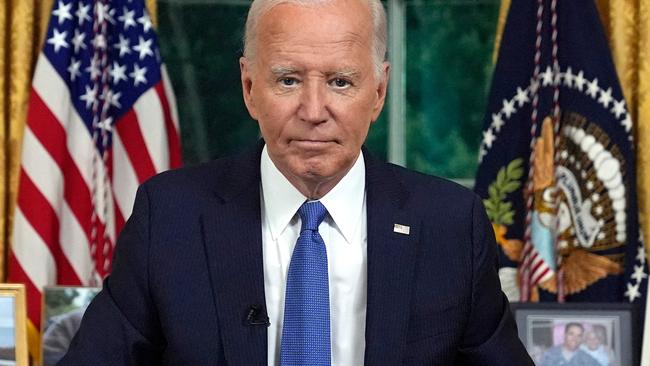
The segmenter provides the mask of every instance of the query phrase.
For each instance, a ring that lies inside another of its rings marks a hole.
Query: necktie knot
[[[319,201],[304,202],[298,210],[298,214],[300,215],[302,222],[301,228],[301,232],[307,230],[317,231],[320,224],[323,220],[327,212],[327,210],[323,204]]]

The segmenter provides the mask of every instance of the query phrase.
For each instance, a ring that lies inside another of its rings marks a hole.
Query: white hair
[[[277,5],[285,3],[295,4],[301,6],[312,6],[325,4],[333,0],[254,0],[251,5],[248,14],[246,22],[244,38],[244,56],[250,59],[254,59],[257,36],[256,32],[258,23],[262,16],[272,8]],[[387,22],[385,10],[380,0],[366,0],[370,7],[373,26],[373,40],[372,44],[373,58],[376,74],[378,77],[382,75],[382,65],[385,60],[387,45]]]

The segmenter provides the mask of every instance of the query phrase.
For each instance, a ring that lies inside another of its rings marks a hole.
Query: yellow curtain
[[[650,53],[650,4],[645,0],[597,0],[599,11],[608,36],[611,50],[616,68],[629,109],[635,123],[637,171],[637,188],[640,219],[647,254],[650,247],[650,98]],[[645,365],[650,362],[650,315],[648,311],[650,307],[650,302],[646,302],[646,308],[641,363]]]
[[[25,121],[27,104],[34,65],[41,46],[53,0],[9,0],[0,5],[0,44],[4,45],[0,49],[0,139],[2,146],[2,153],[0,153],[0,169],[3,173],[0,177],[0,250],[4,255],[0,256],[0,281],[5,280],[6,256],[12,225],[11,215],[15,204],[20,156],[20,148]]]
[[[0,157],[0,222],[0,281],[4,281],[6,272],[6,263],[12,226],[12,214],[15,206],[20,160],[20,150],[26,117],[26,112],[32,74],[39,51],[42,44],[53,0],[9,0],[0,5],[0,45],[0,81],[0,142],[3,148]],[[38,361],[40,357],[39,331],[29,322],[28,331],[29,350],[33,359]]]
[[[493,63],[496,63],[499,51],[502,36],[504,29],[507,16],[511,1],[512,0],[502,0],[501,3],[497,25],[495,40],[495,44],[493,52]]]
[[[647,252],[650,247],[650,95],[650,57],[650,4],[644,0],[598,0],[597,4],[608,36],[616,68],[629,109],[635,123],[637,171],[637,186],[639,210],[642,230]]]
[[[45,34],[54,0],[0,0],[0,173],[0,283],[6,279],[6,262],[8,257],[12,227],[12,220],[17,194],[21,147],[26,117],[28,99],[33,71]],[[40,364],[40,331],[31,324],[28,325],[29,351],[35,364]],[[145,0],[153,22],[157,25],[156,0]]]

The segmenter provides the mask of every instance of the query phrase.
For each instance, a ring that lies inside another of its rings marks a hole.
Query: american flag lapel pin
[[[396,233],[404,234],[405,235],[409,235],[410,233],[410,226],[399,224],[395,223],[394,226],[393,231]]]

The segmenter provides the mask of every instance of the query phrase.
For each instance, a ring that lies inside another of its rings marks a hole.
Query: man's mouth
[[[321,148],[326,146],[335,142],[334,140],[329,140],[309,139],[295,139],[290,142],[300,147],[309,148]]]

